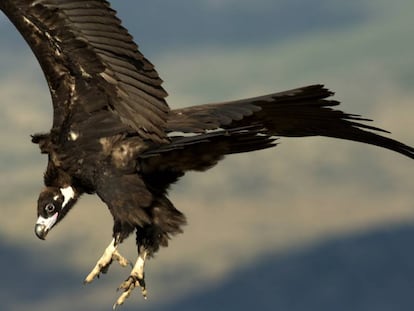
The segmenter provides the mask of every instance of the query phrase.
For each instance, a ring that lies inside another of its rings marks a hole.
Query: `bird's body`
[[[45,188],[39,196],[36,234],[42,239],[70,210],[82,194],[97,194],[108,207],[114,219],[113,240],[86,280],[90,282],[109,266],[114,258],[124,265],[128,262],[117,252],[117,246],[132,233],[136,233],[139,256],[130,277],[120,286],[125,290],[115,305],[122,304],[134,287],[141,287],[145,295],[144,262],[162,246],[167,246],[170,237],[181,232],[185,221],[184,215],[176,209],[167,197],[169,187],[189,170],[203,171],[213,166],[226,155],[275,147],[276,137],[326,136],[361,142],[388,148],[414,159],[414,148],[376,133],[385,131],[362,123],[369,120],[332,109],[340,103],[329,98],[333,94],[321,85],[314,85],[259,97],[224,103],[211,104],[171,110],[165,100],[167,94],[162,87],[162,81],[151,63],[143,56],[106,1],[94,0],[0,0],[0,8],[19,30],[34,52],[45,74],[51,93],[54,110],[53,124],[49,133],[33,135],[32,140],[49,159],[44,178]]]

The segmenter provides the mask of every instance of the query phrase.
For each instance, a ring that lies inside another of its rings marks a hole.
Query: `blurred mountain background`
[[[414,270],[414,168],[412,160],[387,150],[355,143],[323,138],[280,139],[280,145],[271,150],[229,157],[207,173],[191,173],[173,188],[171,197],[176,206],[187,215],[189,223],[183,235],[177,237],[147,265],[148,302],[142,299],[138,291],[130,297],[122,310],[250,310],[256,307],[265,310],[413,310]],[[114,7],[145,55],[155,64],[170,94],[169,105],[179,107],[259,95],[315,83],[323,83],[336,92],[335,98],[342,102],[341,109],[375,119],[375,125],[394,132],[391,136],[414,146],[414,35],[414,2],[409,0],[384,1],[294,0],[185,0],[153,1],[112,1]],[[30,134],[49,130],[52,118],[50,96],[39,66],[27,45],[4,16],[0,14],[0,142],[0,199],[2,212],[0,222],[0,309],[9,311],[32,310],[109,310],[117,297],[116,288],[130,272],[114,265],[109,272],[91,285],[82,286],[82,281],[111,239],[112,221],[105,205],[93,197],[85,197],[62,223],[42,242],[35,237],[33,230],[36,217],[36,202],[47,160],[29,140]],[[120,249],[129,259],[135,260],[134,238],[130,238]]]

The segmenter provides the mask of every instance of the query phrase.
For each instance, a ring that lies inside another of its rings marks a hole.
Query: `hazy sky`
[[[392,131],[394,137],[414,146],[414,78],[413,1],[270,0],[130,1],[113,1],[115,7],[145,54],[156,66],[170,95],[169,104],[174,107],[253,96],[314,83],[324,83],[336,92],[336,98],[342,102],[341,109],[375,119],[375,125]],[[274,149],[250,154],[230,157],[209,172],[188,174],[174,189],[171,196],[177,208],[186,213],[189,223],[183,235],[178,237],[149,264],[147,275],[151,300],[145,304],[134,295],[124,310],[153,309],[160,303],[188,296],[226,280],[237,269],[253,265],[260,258],[311,246],[324,240],[339,239],[356,233],[414,223],[413,189],[414,165],[408,158],[379,148],[329,139],[307,138],[303,139],[281,139],[281,144]],[[112,226],[107,208],[95,198],[84,198],[44,244],[33,236],[33,227],[36,217],[36,201],[46,160],[30,142],[29,135],[35,132],[48,131],[51,123],[51,105],[48,91],[37,62],[14,28],[0,16],[0,91],[1,95],[0,136],[2,149],[0,153],[0,195],[2,210],[0,221],[1,252],[4,257],[13,252],[23,252],[31,263],[24,273],[53,269],[54,280],[36,289],[37,295],[18,295],[19,278],[25,278],[16,266],[16,276],[0,280],[5,310],[74,310],[107,310],[116,296],[114,290],[127,274],[127,270],[115,269],[91,287],[81,287],[82,276],[87,274],[111,238]],[[133,237],[121,250],[131,258],[136,257]],[[55,283],[67,276],[66,283]]]

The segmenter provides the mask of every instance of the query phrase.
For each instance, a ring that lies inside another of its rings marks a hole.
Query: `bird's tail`
[[[257,104],[263,109],[257,113],[257,117],[264,126],[268,129],[268,133],[272,135],[291,137],[318,136],[330,137],[360,142],[378,146],[395,151],[413,159],[414,157],[414,148],[393,139],[380,135],[380,133],[388,134],[388,131],[364,123],[372,120],[364,118],[358,115],[348,114],[332,108],[340,104],[338,101],[326,99],[334,94],[319,85],[315,85],[296,90],[293,95],[281,96],[269,96],[274,100],[268,101],[263,101]]]

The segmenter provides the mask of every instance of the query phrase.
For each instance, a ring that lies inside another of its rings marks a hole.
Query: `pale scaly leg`
[[[145,279],[144,268],[145,262],[148,252],[143,248],[141,248],[138,258],[131,272],[129,277],[121,284],[118,290],[122,289],[124,292],[120,296],[113,306],[113,310],[118,306],[122,305],[129,296],[134,288],[138,287],[142,288],[140,289],[145,300],[147,297],[147,292],[145,283]]]
[[[109,267],[113,260],[118,261],[120,265],[124,267],[128,265],[129,261],[122,256],[117,250],[119,244],[116,239],[113,239],[106,249],[101,257],[97,262],[93,269],[84,280],[84,284],[90,283],[97,277],[99,278],[100,273],[105,273],[108,271]]]

